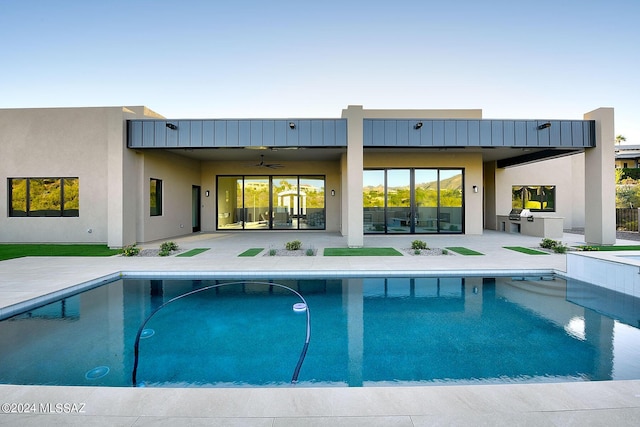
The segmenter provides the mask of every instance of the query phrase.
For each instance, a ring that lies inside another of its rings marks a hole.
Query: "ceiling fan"
[[[260,167],[270,168],[273,169],[282,168],[283,166],[282,164],[274,163],[265,163],[264,159],[264,155],[260,155],[260,162],[256,164],[254,164],[251,166]]]

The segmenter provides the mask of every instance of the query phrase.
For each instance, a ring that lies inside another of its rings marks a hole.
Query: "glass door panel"
[[[297,229],[300,216],[300,199],[298,191],[298,180],[297,176],[274,176],[272,180],[272,204],[273,208],[272,225],[272,229]]]
[[[300,176],[300,210],[299,229],[325,229],[325,181],[323,177],[310,177]]]
[[[385,212],[384,191],[385,187],[384,170],[363,170],[363,223],[364,233],[385,233]]]
[[[463,174],[461,169],[454,169],[450,170],[440,170],[439,186],[440,190],[439,200],[440,204],[439,218],[439,230],[446,232],[461,233],[463,228],[463,193],[462,189],[463,183]]]
[[[244,225],[244,229],[269,229],[269,196],[270,192],[269,183],[269,178],[264,176],[258,177],[246,176],[244,182],[244,207],[243,212],[245,220]]]
[[[244,222],[243,195],[242,191],[243,185],[242,177],[219,177],[217,183],[217,229],[242,229]]]
[[[435,169],[417,169],[415,172],[415,209],[416,213],[415,230],[416,233],[438,233],[438,171]]]
[[[387,170],[387,188],[386,199],[387,213],[386,217],[387,233],[410,233],[412,220],[411,213],[411,203],[410,190],[411,186],[410,177],[410,170],[406,169]]]

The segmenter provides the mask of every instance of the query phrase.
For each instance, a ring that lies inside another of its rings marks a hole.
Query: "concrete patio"
[[[640,421],[640,381],[607,381],[555,384],[348,388],[170,389],[26,386],[0,385],[0,404],[36,404],[36,413],[0,413],[0,425],[188,425],[325,426],[344,425],[353,426],[500,425],[638,425]],[[295,233],[250,232],[197,234],[175,239],[181,249],[211,248],[205,252],[192,258],[182,257],[24,258],[0,262],[0,314],[5,314],[31,300],[78,284],[121,272],[157,272],[176,273],[221,272],[291,274],[361,272],[365,274],[380,272],[463,272],[494,274],[536,270],[565,272],[567,256],[559,254],[536,257],[505,249],[504,246],[538,247],[541,238],[495,232],[485,230],[482,236],[458,235],[433,236],[427,235],[365,236],[365,245],[369,247],[393,247],[402,251],[416,239],[425,240],[431,248],[461,246],[481,252],[484,256],[417,256],[406,253],[400,257],[325,257],[320,254],[325,247],[346,247],[346,238],[336,234],[319,232]],[[318,249],[318,256],[280,257],[262,256],[244,258],[237,255],[250,248],[283,248],[286,242],[296,239],[302,242],[304,248]],[[583,244],[583,235],[565,233],[562,242],[571,245]],[[77,404],[66,411],[55,412],[55,403]],[[154,242],[141,248],[157,248],[161,242]],[[636,242],[619,240],[616,244],[632,244]]]

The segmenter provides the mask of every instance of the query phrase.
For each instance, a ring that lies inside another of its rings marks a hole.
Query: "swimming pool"
[[[208,280],[163,278],[118,280],[0,322],[0,383],[21,384],[133,386],[134,344],[140,335],[137,386],[218,387],[289,386],[308,336],[306,312],[292,309],[302,300],[287,287],[302,295],[310,311],[310,341],[297,378],[297,386],[366,386],[581,381],[640,378],[640,305],[637,299],[583,283],[554,277],[380,277],[358,278],[276,279],[276,285],[252,283],[218,286],[235,280]],[[172,299],[209,286],[213,287],[167,304],[146,321],[154,311]]]

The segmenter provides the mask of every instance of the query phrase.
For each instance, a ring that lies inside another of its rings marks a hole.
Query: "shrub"
[[[415,250],[416,248],[417,250],[424,249],[428,249],[427,243],[423,241],[419,240],[414,240],[411,245],[411,248]]]
[[[555,253],[563,254],[567,252],[568,247],[560,242],[559,241],[553,249]]]
[[[275,256],[277,254],[277,250],[275,249],[270,249],[269,252],[269,256]]]
[[[170,255],[171,252],[174,251],[178,249],[178,245],[176,243],[172,241],[167,241],[169,242],[163,242],[160,246],[159,256],[166,256]]]
[[[287,242],[285,246],[287,250],[291,251],[295,250],[299,250],[301,247],[301,243],[299,240],[295,240],[293,241]]]
[[[637,231],[638,229],[638,222],[633,220],[621,220],[619,225],[618,223],[618,225],[617,230],[622,231]]]
[[[636,168],[623,168],[622,173],[622,175],[621,179],[627,179],[627,178],[635,180],[639,180],[640,178],[640,169]]]
[[[419,255],[421,254],[421,250],[416,248],[415,250],[414,248],[414,253],[415,255]]]
[[[582,251],[599,251],[599,248],[592,246],[584,245],[582,246],[578,246],[578,248]]]
[[[557,242],[555,240],[547,238],[544,238],[540,244],[541,247],[547,249],[553,249],[557,244]]]
[[[167,241],[169,242],[165,242],[160,245],[160,250],[163,251],[169,252],[174,251],[178,249],[178,245],[175,242],[171,241]]]
[[[122,249],[121,255],[129,257],[132,256],[136,256],[139,254],[140,250],[135,244],[132,245],[126,246]]]
[[[541,247],[547,249],[553,250],[556,253],[563,254],[567,252],[568,248],[569,247],[561,242],[552,239],[546,238],[544,238],[540,244]]]
[[[442,255],[448,255],[449,253],[450,252],[446,249],[442,249]]]
[[[314,250],[310,248],[306,250],[306,255],[309,256],[314,256]]]

